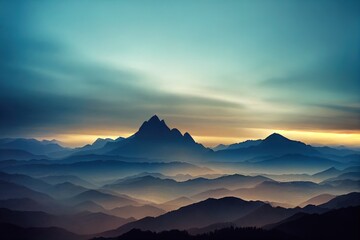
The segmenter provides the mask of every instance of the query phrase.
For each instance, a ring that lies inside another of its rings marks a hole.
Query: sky
[[[360,2],[344,0],[308,1],[213,0],[153,1],[126,0],[114,1],[0,1],[0,137],[32,137],[40,139],[58,139],[68,146],[79,146],[101,137],[129,136],[137,130],[141,123],[156,114],[170,126],[191,134],[197,141],[209,146],[265,137],[273,132],[278,132],[290,138],[304,141],[311,144],[360,146]]]

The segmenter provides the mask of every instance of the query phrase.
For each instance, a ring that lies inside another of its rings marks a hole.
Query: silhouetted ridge
[[[283,142],[292,141],[287,138],[277,133],[274,133],[270,135],[263,140],[263,142],[271,142],[275,143],[275,142],[279,143]]]
[[[139,137],[151,138],[155,138],[159,136],[167,135],[170,133],[170,129],[169,128],[164,121],[164,120],[159,121],[161,120],[155,115],[154,116],[149,119],[149,120],[144,122],[141,126],[138,131],[135,135]]]
[[[194,142],[195,144],[195,141],[194,140],[188,132],[185,132],[184,137],[185,140],[189,142]]]
[[[176,128],[170,129],[166,124],[164,120],[160,120],[158,116],[155,115],[143,123],[139,129],[134,135],[119,142],[108,142],[99,152],[103,154],[127,156],[128,157],[138,157],[170,159],[186,159],[197,158],[210,150],[200,144],[196,143],[192,138],[189,133],[182,135],[180,131]]]

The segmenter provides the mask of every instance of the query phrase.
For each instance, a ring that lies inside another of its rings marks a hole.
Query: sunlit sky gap
[[[0,108],[1,112],[0,131],[1,137],[16,137],[55,138],[70,146],[79,146],[101,137],[129,136],[135,132],[141,123],[155,114],[164,119],[170,127],[175,127],[184,132],[189,131],[196,140],[208,146],[262,138],[273,132],[278,132],[290,138],[316,144],[360,146],[360,2],[356,1],[200,1],[0,1]]]

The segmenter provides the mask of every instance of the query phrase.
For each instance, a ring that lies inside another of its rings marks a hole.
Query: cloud
[[[71,48],[51,39],[38,38],[34,36],[29,36],[20,31],[14,31],[2,38],[0,50],[4,53],[3,58],[9,60],[1,62],[0,69],[0,110],[2,114],[0,121],[0,131],[2,135],[7,136],[19,135],[19,136],[49,133],[76,131],[82,129],[116,128],[122,125],[136,127],[133,119],[140,119],[144,120],[155,113],[166,115],[194,113],[199,114],[205,111],[226,108],[241,108],[241,104],[206,97],[187,94],[177,94],[159,90],[152,82],[150,78],[141,72],[115,67],[99,62],[79,57]]]
[[[360,102],[360,96],[357,94],[360,89],[360,71],[358,70],[360,67],[360,55],[355,53],[350,54],[345,54],[332,56],[322,60],[319,62],[311,64],[304,68],[296,71],[287,73],[282,77],[269,79],[262,82],[263,86],[275,89],[290,91],[298,96],[302,94],[301,90],[309,91],[308,93],[310,97],[314,94],[323,94],[327,93],[334,94],[335,97],[342,97],[346,96],[346,99],[354,99]]]

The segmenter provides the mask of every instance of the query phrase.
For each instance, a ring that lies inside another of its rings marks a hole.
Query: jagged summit
[[[144,122],[136,133],[130,137],[120,142],[111,142],[106,145],[103,152],[110,154],[122,155],[123,156],[157,158],[166,158],[177,159],[184,158],[188,159],[203,154],[209,150],[200,144],[196,143],[189,133],[182,134],[177,128],[170,128],[166,125],[165,121],[160,119],[156,114],[148,120]]]
[[[170,129],[166,124],[164,120],[160,120],[157,115],[153,115],[149,120],[144,122],[141,126],[138,131],[135,135],[137,136],[146,137],[151,137],[162,136],[170,133]]]

